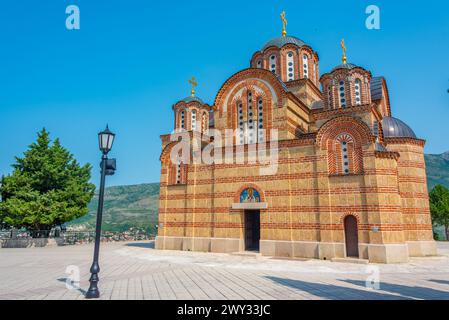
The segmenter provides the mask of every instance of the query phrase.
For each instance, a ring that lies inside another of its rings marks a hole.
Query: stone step
[[[262,255],[258,252],[246,251],[242,252],[235,252],[231,253],[231,255],[238,256],[251,257],[256,258],[261,256]]]
[[[333,262],[342,263],[346,263],[363,264],[368,264],[369,262],[369,260],[368,259],[352,258],[332,258],[331,261]]]

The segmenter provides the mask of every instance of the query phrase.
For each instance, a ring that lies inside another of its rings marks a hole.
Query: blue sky
[[[272,38],[280,35],[281,29],[279,15],[282,10],[287,11],[288,34],[296,36],[312,46],[320,54],[320,70],[322,74],[341,62],[340,38],[345,38],[348,51],[348,60],[386,78],[389,86],[393,115],[408,123],[419,136],[427,140],[426,153],[441,153],[449,150],[449,92],[449,5],[447,1],[399,1],[278,1],[151,1],[135,0],[121,1],[63,0],[35,1],[8,0],[0,4],[0,174],[9,174],[15,155],[20,155],[35,138],[35,133],[44,126],[69,149],[82,164],[88,162],[94,164],[93,181],[97,183],[99,155],[96,135],[107,123],[118,135],[112,154],[118,160],[118,172],[107,181],[111,185],[157,182],[159,178],[160,135],[171,131],[173,124],[172,104],[189,94],[187,80],[194,74],[199,82],[197,95],[211,104],[222,83],[234,73],[249,66],[251,55]],[[78,5],[81,13],[81,29],[69,31],[65,27],[65,8],[70,4]],[[365,29],[365,9],[370,3],[379,6],[381,13],[381,30]]]

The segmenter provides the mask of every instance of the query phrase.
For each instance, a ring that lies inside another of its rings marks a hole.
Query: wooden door
[[[244,214],[245,216],[245,250],[257,251],[259,250],[260,232],[260,210],[246,210]]]
[[[350,215],[344,219],[345,240],[346,248],[346,253],[347,257],[359,257],[358,246],[358,233],[357,220],[354,216]]]

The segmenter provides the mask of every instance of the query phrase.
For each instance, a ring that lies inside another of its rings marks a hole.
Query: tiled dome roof
[[[303,41],[298,38],[291,36],[282,36],[270,40],[263,46],[262,51],[263,51],[269,47],[274,46],[278,47],[276,48],[281,48],[285,45],[290,44],[294,44],[300,47],[306,45]]]
[[[354,64],[350,63],[345,63],[347,64],[343,64],[339,65],[332,69],[332,72],[338,69],[350,69],[357,68],[358,66]]]
[[[392,117],[384,117],[382,121],[382,125],[384,137],[388,138],[389,137],[399,137],[412,138],[416,138],[416,136],[412,129],[406,124],[402,121],[396,118]]]
[[[194,97],[191,96],[187,97],[181,100],[182,101],[186,103],[188,103],[194,101],[198,102],[202,104],[204,104],[203,100],[197,97],[193,96]]]

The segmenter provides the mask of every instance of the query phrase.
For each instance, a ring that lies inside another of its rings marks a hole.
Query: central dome
[[[294,44],[300,47],[307,45],[303,41],[296,37],[290,36],[283,36],[276,38],[272,39],[265,44],[262,49],[262,51],[263,51],[269,47],[274,46],[278,48],[282,48],[284,46],[288,44]]]

